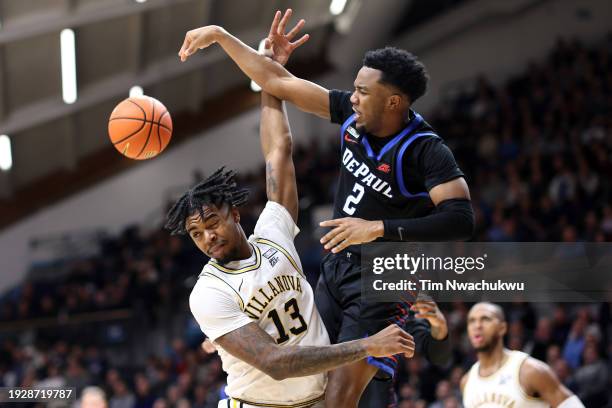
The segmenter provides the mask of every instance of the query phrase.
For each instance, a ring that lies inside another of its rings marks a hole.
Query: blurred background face
[[[81,408],[107,408],[107,404],[104,395],[100,392],[93,391],[89,391],[83,393],[81,400]]]
[[[484,352],[492,350],[497,344],[501,342],[506,331],[506,323],[501,321],[491,306],[483,304],[476,305],[469,311],[468,318],[467,328],[469,340],[471,344],[477,352]]]
[[[239,224],[239,214],[237,210],[227,205],[218,206],[214,205],[204,207],[204,218],[203,220],[198,212],[187,218],[185,225],[186,229],[195,245],[204,253],[209,257],[217,260],[218,262],[223,263],[238,259],[238,247],[241,239],[243,238]]]
[[[382,126],[383,122],[383,114],[388,99],[392,94],[390,87],[379,82],[382,75],[380,70],[375,69],[363,66],[359,71],[355,79],[354,84],[355,89],[350,99],[356,114],[356,126],[359,131],[364,131],[376,135]]]

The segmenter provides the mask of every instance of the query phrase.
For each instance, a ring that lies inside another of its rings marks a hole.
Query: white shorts
[[[260,408],[267,405],[251,405],[244,402],[240,401],[230,398],[225,398],[227,399],[220,400],[218,404],[218,408]],[[324,401],[315,402],[314,405],[301,406],[300,408],[324,408]],[[286,405],[287,408],[292,407],[291,405]],[[279,405],[278,408],[286,408],[284,407]]]

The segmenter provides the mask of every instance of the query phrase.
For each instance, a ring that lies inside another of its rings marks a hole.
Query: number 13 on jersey
[[[347,215],[352,215],[355,213],[357,204],[361,201],[365,191],[364,187],[358,183],[355,183],[351,193],[347,198],[344,205],[343,210]]]

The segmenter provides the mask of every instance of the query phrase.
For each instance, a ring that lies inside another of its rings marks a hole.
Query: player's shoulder
[[[226,276],[220,276],[213,267],[207,264],[203,269],[190,293],[189,299],[189,303],[192,310],[196,307],[200,309],[208,309],[213,308],[218,303],[222,301],[231,301],[238,300],[238,303],[242,303],[242,299],[237,290],[235,282],[230,281]]]
[[[558,380],[555,374],[549,365],[539,360],[529,356],[527,356],[522,362],[519,369],[519,383],[529,396],[536,390],[546,389],[551,387],[555,387],[558,382]]]
[[[553,374],[552,369],[544,362],[527,355],[524,359],[520,367],[519,375],[527,381],[531,381],[545,378]]]
[[[219,290],[219,288],[223,288],[223,279],[218,276],[215,269],[209,262],[203,268],[199,275],[193,288],[191,292],[190,297],[205,297],[206,295]]]
[[[273,201],[268,201],[264,209],[260,215],[254,230],[254,238],[271,238],[276,237],[284,241],[288,240],[293,241],[299,230],[288,210],[285,207],[278,203]]]

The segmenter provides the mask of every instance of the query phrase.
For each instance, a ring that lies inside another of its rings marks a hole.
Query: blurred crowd
[[[111,408],[216,407],[226,381],[218,358],[201,350],[202,334],[188,312],[187,297],[206,259],[186,237],[172,236],[162,229],[145,232],[133,225],[118,236],[101,241],[99,255],[90,258],[64,261],[62,278],[47,280],[27,280],[3,296],[0,302],[0,386],[72,386],[81,391],[90,384],[99,386]],[[429,117],[431,123],[450,146],[469,183],[477,219],[476,241],[610,241],[612,237],[612,207],[611,202],[612,142],[612,37],[598,47],[589,50],[578,41],[559,40],[547,60],[529,65],[526,72],[497,87],[482,76]],[[612,404],[609,394],[612,363],[610,304],[515,304],[504,304],[510,326],[506,344],[549,363],[563,383],[576,392],[589,408]],[[451,408],[460,406],[459,380],[475,359],[465,335],[467,303],[442,304],[453,335],[454,357],[451,367],[434,367],[418,356],[403,363],[395,383],[399,407]],[[309,146],[297,146],[294,153],[300,198],[302,232],[296,242],[310,280],[316,280],[321,252],[313,222],[317,209],[332,202],[339,160],[337,147],[312,142]],[[238,183],[251,189],[251,204],[242,211],[242,224],[249,234],[265,202],[264,171],[241,175]],[[128,311],[118,319],[106,321],[95,318],[95,312]]]

